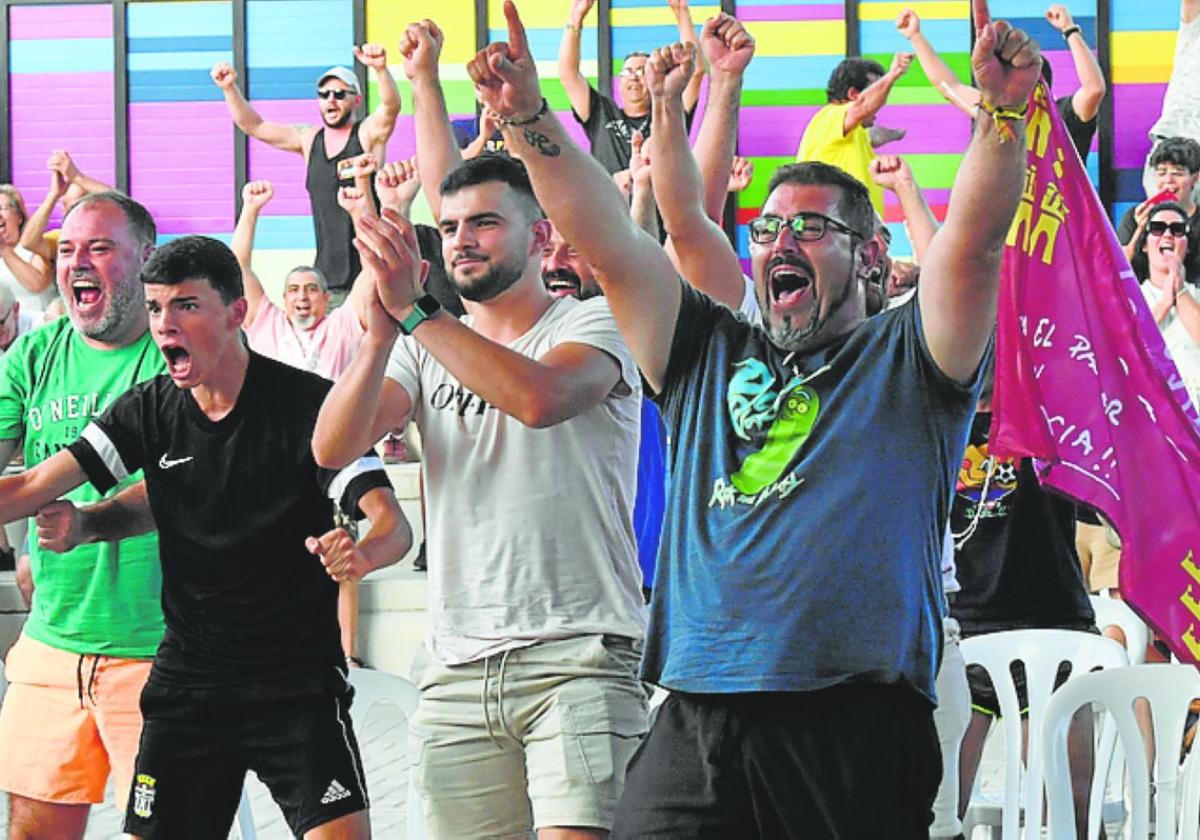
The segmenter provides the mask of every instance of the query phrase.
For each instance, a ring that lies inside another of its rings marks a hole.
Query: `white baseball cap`
[[[330,68],[320,76],[317,83],[319,87],[328,78],[335,78],[343,82],[356,94],[360,92],[357,78],[351,69],[343,66],[335,66]]]

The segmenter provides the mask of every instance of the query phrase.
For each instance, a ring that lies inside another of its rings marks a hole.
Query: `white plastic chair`
[[[416,710],[419,694],[415,685],[402,677],[371,669],[360,668],[350,670],[349,680],[356,692],[350,712],[356,733],[361,737],[369,713],[377,705],[390,703],[398,708],[406,718],[406,729]],[[407,817],[406,824],[406,837],[410,840],[421,840],[425,835],[424,819],[420,796],[414,772],[410,772],[408,782],[406,798]]]
[[[1051,837],[1071,837],[1074,831],[1074,805],[1070,787],[1066,742],[1071,717],[1083,704],[1103,704],[1109,729],[1118,733],[1126,751],[1131,798],[1130,835],[1135,840],[1144,840],[1150,836],[1151,779],[1140,726],[1133,711],[1136,699],[1145,698],[1151,706],[1155,752],[1154,794],[1155,836],[1160,840],[1196,840],[1200,823],[1200,776],[1190,768],[1196,748],[1189,754],[1186,774],[1181,774],[1178,756],[1190,701],[1200,695],[1200,673],[1191,665],[1150,664],[1082,675],[1063,686],[1048,702],[1039,736],[1044,762]],[[1181,778],[1185,779],[1182,798],[1179,794]],[[1097,762],[1097,774],[1105,771]]]
[[[250,800],[244,784],[236,817],[236,836],[242,840],[258,840]]]
[[[1096,618],[1096,626],[1103,632],[1106,627],[1113,626],[1120,628],[1125,637],[1125,647],[1131,665],[1144,664],[1147,647],[1149,643],[1149,629],[1145,623],[1124,601],[1104,596],[1091,595],[1090,599]]]
[[[416,687],[406,679],[385,672],[368,669],[350,669],[349,680],[356,693],[351,707],[351,718],[356,732],[360,737],[369,713],[377,705],[390,703],[397,706],[406,719],[406,727],[416,709],[418,694]],[[421,840],[424,836],[424,820],[419,795],[414,776],[410,774],[407,791],[407,816],[406,837],[410,840]],[[244,787],[237,814],[237,835],[243,840],[256,840],[257,836],[248,793]]]
[[[966,664],[983,666],[992,680],[999,703],[1005,739],[1005,781],[1002,803],[983,795],[979,788],[979,773],[963,823],[963,835],[970,840],[976,825],[1002,826],[1002,837],[1019,838],[1020,817],[1024,808],[1027,840],[1040,839],[1042,808],[1042,763],[1036,736],[1061,663],[1071,662],[1070,680],[1095,668],[1118,668],[1127,665],[1128,659],[1122,646],[1113,640],[1091,633],[1063,630],[1036,629],[1000,632],[973,637],[961,642],[961,650]],[[1029,740],[1023,786],[1021,752],[1022,743],[1021,710],[1010,668],[1015,661],[1024,663],[1027,693]],[[1097,750],[1096,761],[1107,766],[1110,755],[1105,755]]]

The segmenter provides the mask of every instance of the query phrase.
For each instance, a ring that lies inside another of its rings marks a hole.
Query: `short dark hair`
[[[630,59],[634,57],[643,57],[648,59],[650,57],[648,53],[639,50],[635,50],[626,54],[623,59],[622,63],[626,62]]]
[[[508,155],[482,155],[472,159],[466,160],[447,174],[440,185],[440,192],[444,196],[453,194],[465,188],[493,182],[504,182],[524,200],[530,211],[530,222],[545,217],[534,193],[527,169],[522,162]]]
[[[777,187],[787,184],[839,187],[842,195],[837,206],[843,222],[851,227],[864,240],[870,239],[874,234],[876,216],[867,187],[855,177],[837,167],[819,161],[808,161],[783,165],[775,171],[769,181],[767,195],[771,195]]]
[[[874,60],[859,58],[846,58],[837,65],[828,80],[826,92],[828,102],[846,102],[849,98],[849,92],[851,88],[861,91],[871,84],[870,75],[883,76],[886,72],[882,65]]]
[[[113,190],[85,194],[69,208],[64,216],[64,220],[75,212],[87,206],[103,202],[114,204],[122,211],[135,244],[141,248],[154,247],[157,240],[157,229],[153,217],[143,205],[123,193]]]
[[[189,235],[173,240],[157,250],[142,268],[141,279],[144,285],[175,285],[189,280],[204,279],[220,294],[223,303],[228,305],[244,295],[241,267],[230,248],[217,239],[198,235]]]
[[[1200,143],[1189,137],[1170,137],[1162,140],[1154,150],[1150,159],[1150,167],[1156,167],[1163,163],[1167,163],[1185,167],[1189,172],[1194,174],[1200,171]]]
[[[1152,206],[1147,217],[1147,223],[1142,229],[1136,240],[1133,254],[1130,260],[1131,266],[1140,282],[1149,278],[1149,260],[1145,252],[1145,248],[1149,234],[1148,224],[1157,215],[1166,211],[1173,211],[1179,214],[1188,225],[1189,231],[1188,237],[1189,247],[1183,266],[1185,279],[1194,283],[1197,277],[1200,277],[1200,249],[1193,249],[1191,246],[1194,241],[1191,237],[1191,226],[1193,222],[1180,204],[1169,200]]]
[[[323,291],[329,291],[329,284],[327,279],[323,272],[317,267],[308,265],[298,265],[287,272],[285,276],[285,284],[286,279],[297,273],[308,273],[314,275],[317,279]]]

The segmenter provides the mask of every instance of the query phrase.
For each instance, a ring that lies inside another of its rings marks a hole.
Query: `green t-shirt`
[[[135,658],[153,658],[163,634],[161,583],[157,535],[153,533],[118,542],[82,546],[64,555],[40,549],[33,538],[28,545],[36,593],[23,633],[47,645],[73,653]],[[24,457],[27,468],[38,464],[76,440],[88,422],[133,385],[165,371],[165,362],[148,332],[130,345],[106,352],[90,347],[73,328],[67,316],[19,337],[0,362],[0,441],[24,437]],[[87,483],[64,497],[80,505],[104,498]],[[142,479],[140,471],[112,491],[110,495]]]

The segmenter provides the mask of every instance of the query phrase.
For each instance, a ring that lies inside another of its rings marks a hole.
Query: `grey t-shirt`
[[[468,391],[414,338],[401,338],[393,352],[386,373],[410,395],[424,448],[423,470],[426,492],[431,654],[442,663],[457,664],[543,641],[587,634],[610,634],[641,639],[646,624],[632,521],[639,440],[641,380],[603,297],[583,302],[558,299],[528,332],[507,347],[534,360],[568,342],[597,348],[612,357],[621,368],[620,381],[602,402],[570,419],[544,429],[532,429]]]

